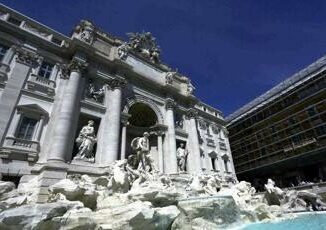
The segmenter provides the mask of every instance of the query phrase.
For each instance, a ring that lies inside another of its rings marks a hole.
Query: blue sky
[[[163,61],[172,67],[178,68],[181,73],[191,78],[196,88],[195,94],[203,101],[223,111],[226,116],[256,97],[325,54],[326,46],[326,1],[280,0],[172,0],[165,1],[151,0],[58,0],[54,1],[30,0],[0,0],[4,4],[66,35],[70,35],[74,26],[82,19],[90,19],[103,30],[119,37],[126,38],[126,32],[135,32],[148,31],[152,32],[161,48]]]

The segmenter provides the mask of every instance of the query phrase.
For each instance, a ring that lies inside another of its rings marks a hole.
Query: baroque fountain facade
[[[202,102],[193,95],[195,89],[190,79],[162,63],[160,59],[160,49],[151,33],[129,33],[129,40],[125,41],[103,32],[92,23],[84,20],[75,28],[71,37],[67,37],[0,4],[1,51],[0,76],[0,171],[2,178],[0,185],[0,228],[11,229],[204,229],[213,229],[243,222],[249,222],[281,216],[284,210],[313,208],[322,209],[323,205],[318,196],[310,193],[292,194],[285,193],[269,181],[265,195],[257,195],[249,183],[237,181],[235,174],[224,118],[221,112]]]

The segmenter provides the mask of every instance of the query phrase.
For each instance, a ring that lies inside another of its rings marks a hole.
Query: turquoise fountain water
[[[311,213],[299,214],[298,217],[279,220],[263,223],[255,223],[251,224],[238,228],[240,230],[295,230],[326,230],[326,212],[317,212],[315,213]]]

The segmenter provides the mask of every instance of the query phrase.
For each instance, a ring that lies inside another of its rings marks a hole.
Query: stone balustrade
[[[49,96],[53,96],[55,93],[55,89],[56,85],[55,81],[49,79],[33,74],[31,74],[27,82],[27,87],[29,90],[38,91],[48,94]]]

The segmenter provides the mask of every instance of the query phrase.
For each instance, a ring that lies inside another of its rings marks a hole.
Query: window
[[[315,107],[310,107],[312,108],[307,109],[307,111],[309,115],[309,116],[313,116],[317,114]]]
[[[215,172],[216,170],[215,159],[217,158],[211,158],[212,167]]]
[[[6,53],[8,49],[8,47],[1,45],[0,46],[0,60],[1,62]]]
[[[28,140],[32,140],[35,128],[38,121],[38,120],[31,118],[27,117],[23,117],[22,119],[16,135],[17,138]]]
[[[316,131],[319,136],[325,135],[326,133],[326,125],[321,125],[323,126],[316,127]]]
[[[228,163],[228,159],[224,159],[223,161],[224,161],[225,172],[229,172]]]
[[[49,79],[51,75],[52,71],[54,65],[44,61],[43,62],[39,70],[39,71],[38,75],[47,79]]]

